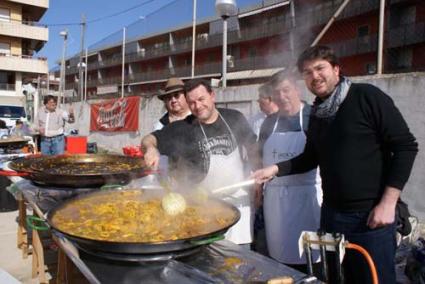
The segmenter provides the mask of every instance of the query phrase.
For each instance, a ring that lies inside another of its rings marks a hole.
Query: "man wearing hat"
[[[165,89],[159,91],[158,98],[164,102],[164,105],[167,111],[153,126],[153,130],[160,130],[166,125],[172,122],[181,120],[187,117],[190,113],[184,94],[184,85],[183,81],[178,78],[171,78],[166,81]]]

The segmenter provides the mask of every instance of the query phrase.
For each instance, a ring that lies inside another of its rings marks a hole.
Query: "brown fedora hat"
[[[162,100],[166,95],[181,91],[185,90],[184,89],[184,84],[182,80],[178,78],[176,78],[172,77],[174,78],[169,78],[167,81],[164,89],[159,91],[158,98]]]

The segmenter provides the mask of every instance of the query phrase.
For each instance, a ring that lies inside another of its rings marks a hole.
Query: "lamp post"
[[[196,14],[197,0],[193,0],[193,12],[192,31],[192,53],[191,72],[191,78],[194,78],[195,72],[195,53],[196,35]]]
[[[227,83],[226,79],[227,73],[227,19],[231,16],[233,16],[237,14],[237,8],[235,0],[216,0],[215,6],[216,8],[217,13],[223,20],[223,43],[222,66],[222,87],[226,89]]]
[[[77,64],[77,65],[79,72],[80,75],[79,80],[80,99],[81,101],[85,101],[85,91],[84,91],[86,87],[85,87],[87,83],[86,81],[87,75],[86,77],[87,70],[87,66],[86,62],[82,62],[82,61]],[[84,75],[84,79],[83,77]]]
[[[60,106],[62,98],[63,95],[64,97],[65,89],[65,63],[66,47],[67,43],[68,31],[66,30],[60,32],[60,36],[61,36],[64,38],[63,47],[61,64],[60,75],[60,88],[59,92],[58,105]]]

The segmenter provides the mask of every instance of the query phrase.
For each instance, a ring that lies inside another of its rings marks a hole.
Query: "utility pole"
[[[83,98],[84,83],[83,74],[83,67],[84,47],[85,34],[86,26],[86,19],[84,14],[82,14],[81,19],[81,33],[80,38],[81,36],[81,45],[79,63],[78,65],[79,69],[79,75],[78,94],[78,100],[82,100]]]
[[[84,84],[84,101],[88,100],[87,99],[87,78],[88,74],[87,76],[88,60],[88,48],[86,48],[85,51],[85,67]]]
[[[123,30],[122,48],[122,70],[121,87],[121,98],[124,98],[124,79],[125,73],[125,50],[126,32],[126,27],[124,27]]]
[[[192,32],[192,55],[191,74],[191,78],[194,78],[195,72],[195,54],[196,36],[196,17],[197,1],[195,0],[193,0],[193,13]]]
[[[290,3],[290,17],[291,21],[290,34],[290,41],[289,41],[292,59],[295,59],[295,29],[296,25],[295,14],[295,5],[294,0],[291,0]]]
[[[377,74],[382,74],[383,68],[383,56],[384,36],[384,29],[385,21],[384,23],[385,11],[385,0],[380,0],[379,17],[378,39],[377,63]]]
[[[68,33],[67,29],[65,30],[60,32],[60,36],[61,36],[64,38],[63,47],[61,64],[60,75],[60,84],[59,93],[58,104],[60,107],[62,100],[63,95],[64,97],[65,89],[65,63],[66,49]]]

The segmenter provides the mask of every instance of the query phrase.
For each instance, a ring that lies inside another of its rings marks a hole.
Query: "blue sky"
[[[190,23],[192,19],[192,4],[193,0],[123,0],[119,1],[93,0],[50,0],[50,7],[39,22],[49,26],[49,40],[37,55],[47,57],[49,62],[49,68],[54,67],[61,58],[63,42],[63,38],[59,35],[60,31],[67,29],[69,34],[67,49],[67,56],[73,55],[79,52],[80,48],[80,40],[81,26],[75,23],[81,22],[81,15],[84,13],[88,22],[86,30],[85,47],[90,46],[115,33],[108,41],[121,38],[121,31],[124,26],[129,26],[128,36],[130,37],[135,34],[154,31],[180,25],[184,23]],[[214,5],[215,0],[197,0],[198,5],[197,12],[199,19],[215,15]],[[236,0],[238,7],[244,7],[263,2],[259,0]],[[135,8],[128,11],[112,17],[106,17],[131,8]],[[106,18],[92,23],[89,22],[104,17]]]

